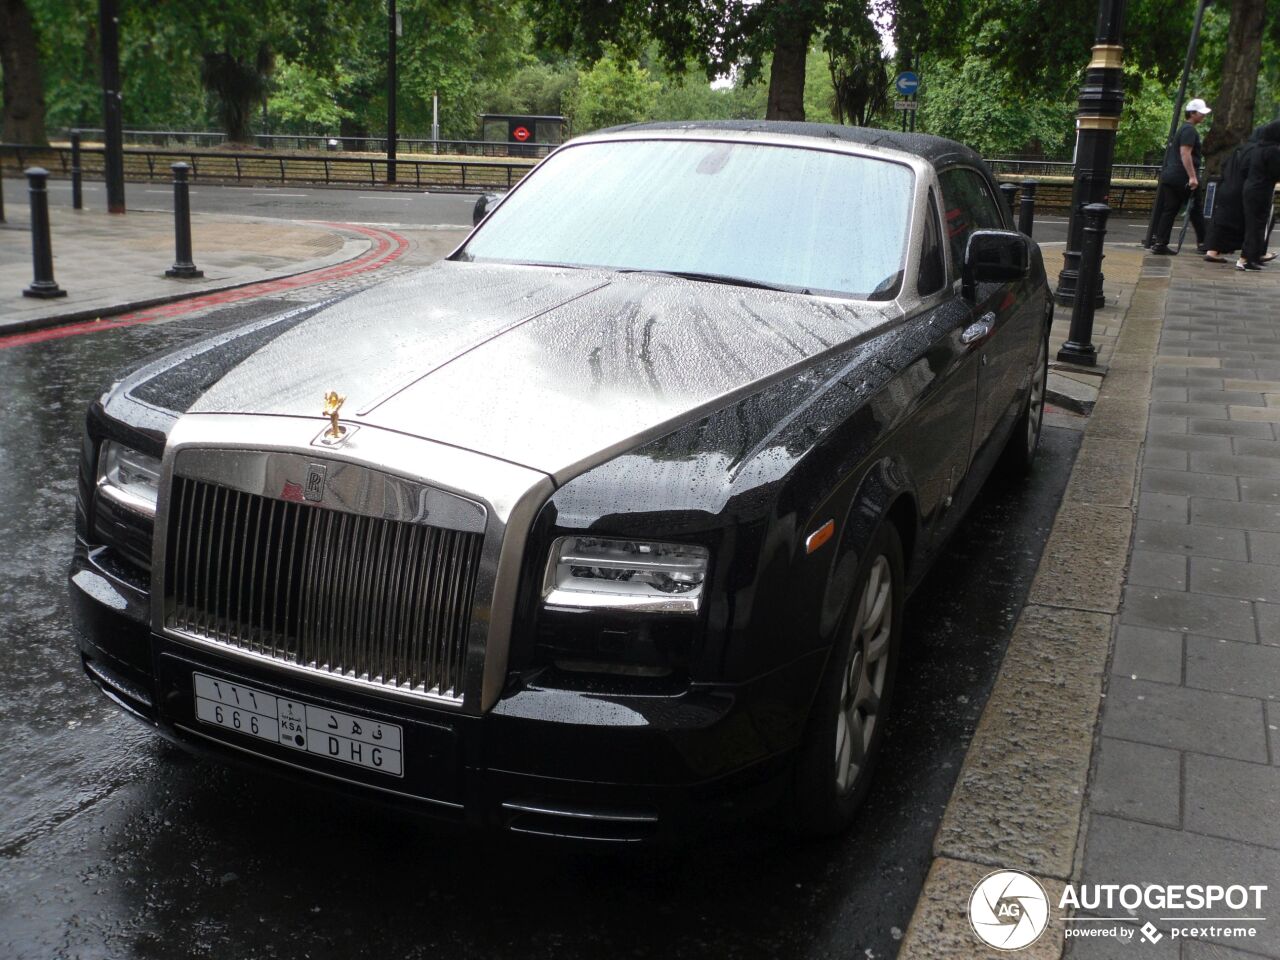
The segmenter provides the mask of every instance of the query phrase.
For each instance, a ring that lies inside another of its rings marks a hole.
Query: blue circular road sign
[[[898,75],[895,81],[895,88],[900,94],[908,96],[915,94],[919,86],[919,81],[918,77],[914,72],[908,71],[904,71]]]

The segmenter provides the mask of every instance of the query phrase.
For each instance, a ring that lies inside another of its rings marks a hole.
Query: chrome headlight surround
[[[149,519],[155,518],[161,470],[161,460],[112,440],[105,440],[99,450],[96,488],[99,495],[106,497],[118,505]]]
[[[707,547],[658,541],[580,536],[559,537],[552,545],[543,582],[543,602],[546,607],[577,609],[607,609],[639,613],[696,614],[700,608],[710,557]]]

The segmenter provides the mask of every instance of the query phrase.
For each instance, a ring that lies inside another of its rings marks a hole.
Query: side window
[[[976,171],[958,166],[943,172],[939,175],[946,213],[947,236],[950,243],[953,261],[958,269],[963,260],[964,250],[969,234],[975,229],[987,228],[1004,229],[1006,225],[997,203],[985,181]]]
[[[945,284],[946,274],[940,227],[934,190],[930,188],[928,195],[928,210],[925,223],[917,288],[919,295],[924,296],[937,292]]]

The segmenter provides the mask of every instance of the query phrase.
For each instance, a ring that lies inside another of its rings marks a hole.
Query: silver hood
[[[850,340],[862,338],[894,322],[901,315],[896,304],[870,304],[638,274],[585,270],[442,262],[409,278],[383,284],[339,303],[294,326],[229,371],[190,407],[190,412],[315,416],[319,422],[324,393],[333,389],[347,397],[342,420],[372,425],[475,451],[539,470],[560,480],[666,430]]]

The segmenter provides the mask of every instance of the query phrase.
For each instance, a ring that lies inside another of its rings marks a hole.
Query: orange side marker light
[[[807,537],[805,542],[806,546],[806,553],[812,554],[826,543],[833,536],[835,528],[834,520],[829,520]]]

